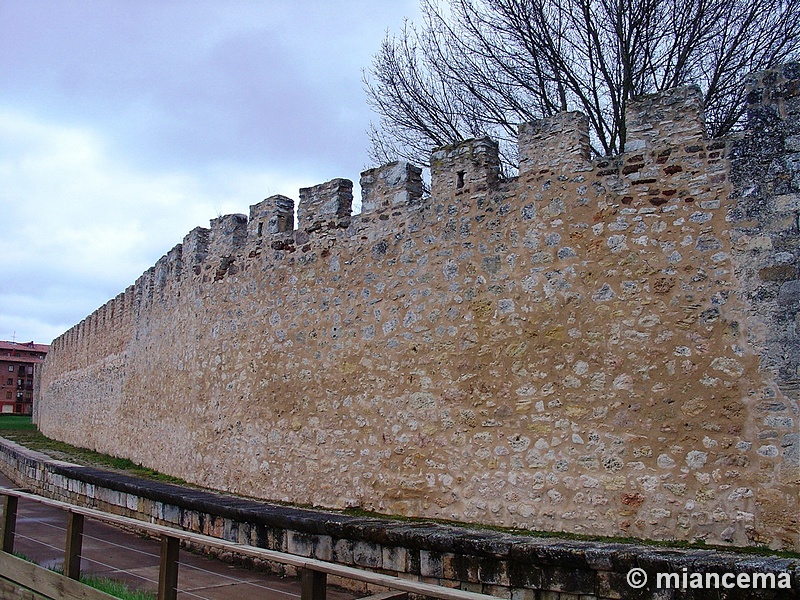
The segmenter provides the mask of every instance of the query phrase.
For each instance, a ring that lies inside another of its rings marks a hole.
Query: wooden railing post
[[[65,548],[64,571],[64,575],[75,580],[80,580],[80,573],[84,516],[69,510],[68,519]]]
[[[179,538],[174,537],[167,535],[161,535],[160,569],[159,573],[158,600],[177,600],[178,569],[178,563],[180,543]]]
[[[301,600],[325,600],[326,596],[326,573],[316,571],[306,568],[301,568]]]
[[[2,536],[1,547],[4,552],[13,553],[16,521],[18,502],[18,498],[14,496],[4,496],[3,507],[2,529],[0,529],[0,536]]]

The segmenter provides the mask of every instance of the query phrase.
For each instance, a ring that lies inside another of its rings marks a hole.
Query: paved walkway
[[[180,600],[257,600],[295,600],[300,598],[300,586],[297,578],[282,578],[241,567],[236,567],[218,560],[181,550],[178,585]],[[83,573],[127,582],[131,588],[156,592],[158,579],[160,544],[158,540],[148,539],[87,518],[84,525],[83,547],[81,568]],[[63,563],[67,516],[64,511],[20,498],[16,525],[15,551],[45,567],[61,566]],[[355,596],[329,587],[327,596],[331,600],[352,600]],[[0,487],[15,487],[12,481],[0,474]]]

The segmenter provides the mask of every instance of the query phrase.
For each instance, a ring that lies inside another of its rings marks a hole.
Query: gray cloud
[[[361,68],[368,66],[387,28],[399,27],[404,16],[414,16],[417,2],[369,1],[316,2],[302,1],[73,1],[0,0],[0,140],[0,204],[9,216],[0,237],[0,254],[18,264],[0,278],[0,338],[32,339],[45,343],[125,288],[196,225],[204,225],[220,212],[246,212],[248,206],[275,192],[296,198],[298,188],[341,176],[356,180],[367,159],[366,129],[371,118],[361,87]]]

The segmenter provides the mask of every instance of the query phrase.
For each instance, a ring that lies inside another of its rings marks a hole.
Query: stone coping
[[[217,492],[154,481],[126,474],[63,462],[0,437],[0,453],[30,467],[95,486],[235,521],[313,535],[326,535],[338,539],[347,539],[439,553],[449,553],[490,558],[507,562],[510,574],[536,566],[552,566],[567,570],[613,571],[623,573],[636,566],[652,572],[688,570],[692,572],[792,572],[793,595],[800,591],[800,558],[785,558],[711,549],[683,549],[617,542],[570,540],[499,532],[425,521],[408,522],[372,517],[362,517],[321,510],[292,507],[227,495]],[[18,473],[17,481],[26,474]]]

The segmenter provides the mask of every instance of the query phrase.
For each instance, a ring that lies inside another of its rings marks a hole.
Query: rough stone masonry
[[[344,178],[301,190],[295,230],[293,200],[277,195],[251,207],[250,214],[214,218],[210,230],[197,228],[124,292],[55,340],[43,369],[36,411],[42,432],[57,439],[127,458],[203,486],[271,500],[552,531],[798,549],[798,433],[800,257],[800,64],[791,64],[752,77],[748,83],[749,126],[726,139],[705,139],[699,90],[693,86],[643,98],[629,107],[626,152],[613,158],[590,159],[586,117],[572,112],[520,126],[518,178],[501,178],[497,146],[491,139],[474,140],[433,152],[430,198],[423,196],[420,168],[396,162],[362,173],[363,212],[351,216],[352,183]]]

